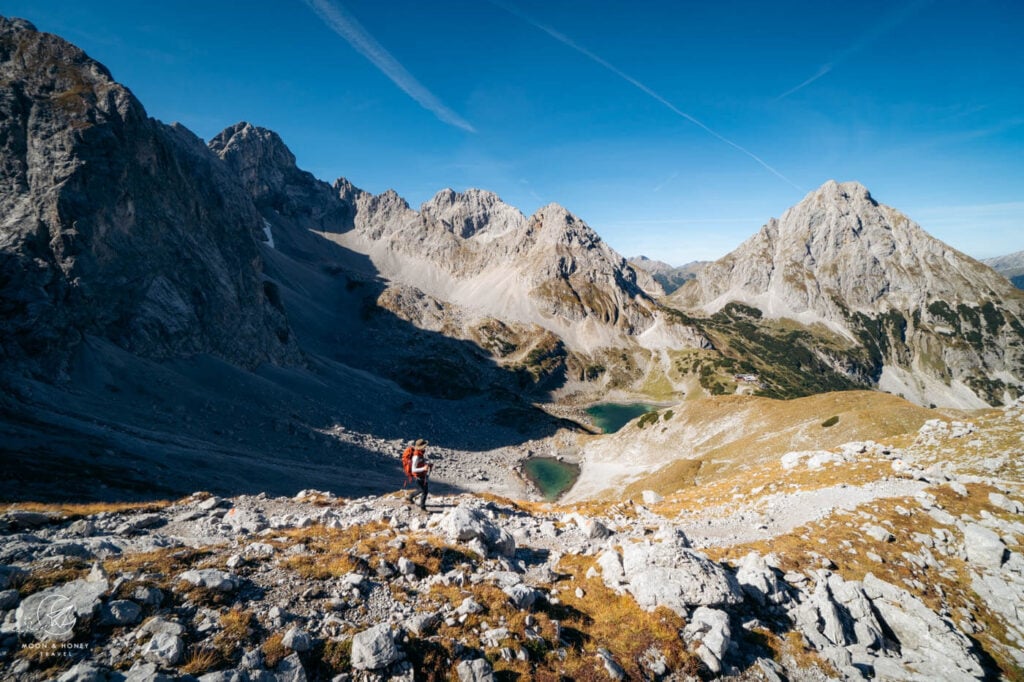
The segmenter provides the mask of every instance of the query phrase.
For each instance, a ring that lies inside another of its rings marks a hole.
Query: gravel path
[[[902,479],[892,479],[859,486],[842,485],[808,491],[795,491],[791,493],[776,493],[759,498],[752,504],[723,505],[702,510],[698,513],[683,512],[678,518],[692,544],[697,547],[727,546],[771,539],[810,522],[822,519],[839,510],[850,511],[872,500],[897,497],[913,496],[928,486],[926,482]]]

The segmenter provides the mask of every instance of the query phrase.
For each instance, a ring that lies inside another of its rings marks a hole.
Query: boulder
[[[148,620],[139,628],[135,632],[135,636],[138,640],[146,635],[165,634],[170,634],[176,636],[180,636],[184,634],[185,630],[181,624],[166,620],[160,617],[153,617]]]
[[[1002,565],[1006,551],[1006,547],[997,533],[979,524],[969,523],[964,528],[964,547],[968,561],[984,568],[997,569]]]
[[[267,521],[263,515],[257,512],[236,507],[233,507],[226,512],[223,519],[235,532],[242,533],[258,533],[267,527]]]
[[[951,622],[932,611],[922,602],[908,592],[883,581],[869,573],[863,580],[864,593],[871,599],[872,605],[883,621],[899,642],[903,664],[912,667],[922,678],[941,679],[983,679],[986,673],[973,651],[974,647],[971,641],[954,627]]]
[[[293,653],[279,662],[275,669],[275,678],[276,682],[307,682],[307,674],[297,653]]]
[[[464,660],[459,663],[456,670],[458,676],[459,682],[494,682],[495,678],[492,666],[485,658],[477,658],[470,660]]]
[[[504,529],[497,526],[481,512],[463,503],[446,513],[439,522],[439,527],[451,540],[461,542],[470,543],[475,540],[480,541],[488,550],[501,556],[510,557],[514,555],[515,549],[515,541],[511,534]]]
[[[81,661],[63,673],[57,678],[57,682],[107,682],[110,678],[110,670],[100,666],[91,661]]]
[[[285,634],[282,640],[282,644],[286,647],[294,651],[299,653],[307,651],[312,648],[312,639],[308,632],[302,629],[295,627],[291,627]]]
[[[97,573],[92,573],[88,578],[75,580],[60,586],[47,589],[33,594],[21,601],[16,611],[16,625],[20,633],[28,633],[39,640],[68,641],[73,635],[73,630],[76,623],[91,619],[99,606],[101,597],[110,588],[107,580]]]
[[[143,648],[141,654],[144,659],[153,663],[168,667],[177,665],[183,658],[185,650],[185,644],[181,637],[165,632],[159,632],[152,637]]]
[[[683,546],[680,538],[679,541],[628,543],[621,548],[621,574],[613,557],[606,554],[599,558],[599,565],[610,570],[601,576],[609,587],[626,589],[643,609],[652,610],[659,606],[665,606],[680,614],[688,612],[693,606],[720,606],[737,604],[743,602],[743,592],[736,579],[721,566],[698,553]]]
[[[158,672],[157,664],[140,660],[135,663],[125,675],[123,682],[174,682],[175,677],[164,674]]]
[[[507,595],[512,606],[519,610],[526,610],[531,608],[540,596],[538,591],[520,582],[520,583],[503,588],[503,592]]]
[[[102,618],[105,623],[118,626],[133,625],[137,623],[141,620],[142,610],[140,606],[134,602],[129,600],[114,600],[102,608]]]
[[[209,569],[196,569],[187,571],[178,575],[178,580],[188,583],[196,587],[204,588],[224,592],[230,592],[235,590],[239,585],[239,579],[231,574],[217,569],[207,568]]]
[[[701,606],[696,609],[683,631],[684,638],[692,644],[697,643],[696,652],[699,657],[713,674],[717,675],[722,672],[725,655],[731,641],[731,630],[728,614],[722,610]]]
[[[356,670],[380,670],[404,658],[403,654],[396,644],[389,626],[383,623],[358,633],[352,638],[351,663]]]
[[[788,598],[784,585],[762,556],[755,552],[749,552],[740,562],[735,575],[737,581],[742,587],[744,592],[760,605],[784,603]]]

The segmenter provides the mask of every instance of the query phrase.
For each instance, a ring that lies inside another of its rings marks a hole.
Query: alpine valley
[[[580,217],[553,203],[527,216],[489,191],[443,189],[416,210],[392,190],[373,196],[342,177],[329,184],[302,170],[276,132],[239,122],[205,143],[186,128],[152,119],[132,93],[80,49],[19,19],[0,18],[0,678],[18,680],[355,680],[634,679],[639,680],[1024,679],[1024,294],[1009,281],[1021,259],[983,264],[942,243],[856,182],[827,182],[720,260],[676,268],[644,258],[623,259]],[[423,437],[435,464],[427,514],[405,503],[400,455],[410,440]],[[549,503],[523,463],[538,458],[561,460],[579,477]],[[614,433],[602,434],[585,408],[608,402],[646,404],[648,412]]]

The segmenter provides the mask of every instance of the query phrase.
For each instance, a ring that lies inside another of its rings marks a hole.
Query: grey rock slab
[[[57,678],[57,682],[106,682],[110,679],[111,671],[104,667],[98,665],[91,661],[81,661],[63,673]]]
[[[129,600],[115,600],[110,602],[102,608],[102,618],[105,623],[119,626],[132,625],[137,623],[141,620],[142,610],[138,604]]]
[[[461,661],[456,668],[456,672],[458,676],[459,682],[495,682],[495,678],[492,666],[485,658],[478,658],[474,659]]]
[[[277,682],[307,682],[307,675],[298,654],[293,653],[279,662],[275,669],[275,675]]]
[[[531,608],[540,596],[540,594],[537,590],[522,583],[519,583],[502,589],[502,591],[507,595],[512,606],[519,610],[526,610]]]
[[[997,533],[983,526],[973,523],[967,523],[964,528],[964,547],[968,561],[986,568],[997,569],[1002,565],[1006,551],[1006,547]]]
[[[16,623],[19,631],[30,634],[40,640],[68,641],[73,635],[73,629],[77,622],[91,619],[99,606],[101,597],[110,588],[107,579],[90,574],[90,579],[80,579],[30,595],[21,601],[16,611]]]
[[[683,634],[687,641],[694,643],[699,642],[696,647],[696,653],[710,670],[717,675],[722,671],[725,655],[731,641],[731,629],[728,614],[722,610],[701,606],[696,609],[684,629]]]
[[[174,677],[166,674],[159,673],[157,663],[142,661],[137,661],[125,675],[124,682],[173,682]]]
[[[181,624],[158,617],[152,617],[136,630],[136,637],[140,638],[146,635],[165,634],[170,634],[176,636],[184,635],[185,629]]]
[[[948,620],[931,611],[926,605],[907,591],[880,580],[869,573],[863,580],[864,593],[872,600],[872,605],[886,625],[899,641],[904,662],[923,676],[931,675],[936,679],[982,679],[985,672],[974,653],[972,642]]]
[[[313,644],[312,639],[308,632],[297,627],[291,627],[285,634],[282,640],[282,644],[286,647],[300,653],[310,650]]]
[[[182,661],[185,651],[185,644],[181,637],[165,632],[161,632],[154,635],[145,645],[140,653],[145,660],[165,666],[174,666]]]
[[[352,639],[351,660],[352,666],[358,670],[380,670],[402,659],[404,655],[398,647],[389,626],[385,623],[370,628],[356,634]]]
[[[515,551],[515,540],[508,531],[496,525],[481,512],[463,503],[443,515],[438,524],[439,528],[450,540],[468,543],[475,541],[481,542],[488,550],[501,556],[512,557]]]
[[[717,606],[740,604],[743,600],[743,591],[734,577],[718,564],[692,550],[679,547],[678,543],[665,542],[659,543],[625,543],[622,549],[622,565],[626,588],[644,610],[653,610],[658,606],[665,606],[681,614],[696,606]]]
[[[196,587],[200,587],[223,592],[230,592],[235,590],[239,585],[240,580],[235,576],[226,572],[216,569],[208,568],[210,569],[202,569],[190,570],[182,573],[178,576],[178,580],[186,582]]]
[[[228,670],[224,671],[217,671],[204,674],[198,677],[199,682],[248,682],[248,676],[236,670]]]

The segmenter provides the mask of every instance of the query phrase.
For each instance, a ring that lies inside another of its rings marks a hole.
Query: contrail
[[[423,107],[433,113],[439,120],[472,133],[477,132],[472,125],[446,106],[399,63],[376,39],[372,37],[360,23],[339,4],[335,4],[327,0],[303,0],[330,29],[343,38],[358,52],[364,56],[402,90]]]
[[[933,0],[915,0],[899,8],[875,25],[853,44],[839,53],[829,62],[821,66],[815,74],[801,83],[776,97],[775,101],[781,100],[811,84],[832,71],[834,67],[840,64],[864,49],[920,11]]]
[[[696,118],[680,109],[650,88],[560,32],[533,19],[516,8],[498,0],[490,0],[492,4],[514,15],[569,47],[577,51],[629,83],[663,105],[674,113],[692,123],[719,140],[751,158],[768,171],[802,193],[806,191],[792,181],[751,151],[725,137]]]

